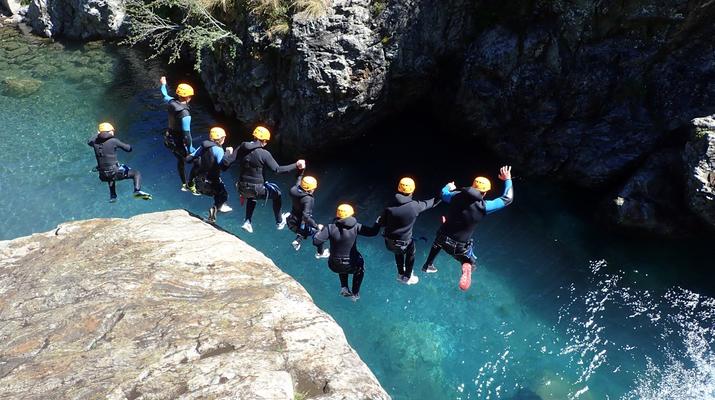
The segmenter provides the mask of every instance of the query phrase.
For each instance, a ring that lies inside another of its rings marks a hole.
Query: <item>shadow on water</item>
[[[480,223],[475,236],[479,267],[469,293],[457,290],[458,265],[442,253],[437,260],[438,274],[420,275],[420,284],[410,287],[396,284],[394,261],[380,238],[358,240],[368,268],[360,302],[353,303],[337,296],[337,277],[327,269],[324,260],[316,261],[308,243],[297,253],[290,247],[291,233],[275,231],[269,206],[258,206],[252,236],[239,229],[244,217],[232,185],[237,173],[235,167],[224,174],[234,212],[219,215],[218,225],[265,253],[306,288],[319,306],[331,314],[343,328],[348,339],[395,399],[622,399],[638,385],[642,393],[660,393],[666,367],[681,361],[686,365],[708,366],[709,349],[700,342],[680,340],[684,336],[712,338],[711,332],[697,329],[692,320],[708,321],[713,291],[707,248],[713,237],[684,242],[611,232],[598,224],[594,195],[540,178],[531,178],[515,170],[515,204]],[[34,55],[11,59],[0,57],[0,69],[5,75],[40,80],[41,89],[26,96],[0,96],[0,143],[14,150],[0,153],[0,192],[5,194],[0,205],[0,240],[45,231],[66,220],[102,217],[127,217],[146,212],[182,208],[204,218],[212,200],[180,191],[173,156],[164,148],[160,137],[167,120],[158,87],[158,77],[167,73],[172,88],[181,80],[196,84],[199,95],[192,104],[194,141],[197,145],[214,123],[227,124],[235,139],[250,137],[249,130],[213,112],[194,76],[178,68],[167,68],[129,49],[92,45],[86,49],[47,43],[37,46]],[[468,186],[476,174],[492,178],[496,197],[503,186],[496,179],[497,167],[510,161],[508,156],[488,154],[478,142],[466,138],[432,111],[416,107],[388,118],[359,142],[309,159],[308,173],[317,176],[316,217],[323,224],[332,218],[336,205],[347,200],[356,206],[358,219],[370,224],[390,199],[400,176],[411,175],[417,179],[416,198],[432,197],[448,180]],[[119,203],[107,204],[107,189],[91,171],[95,161],[86,142],[102,119],[115,123],[119,137],[136,148],[119,159],[142,172],[147,190],[156,196],[149,202],[131,199],[129,182],[119,183]],[[417,269],[424,259],[445,207],[424,212],[414,230],[417,241]],[[296,177],[271,175],[285,193]],[[678,349],[704,350],[691,356],[666,356]],[[275,154],[283,165],[298,158]],[[8,42],[2,41],[0,52],[6,55]],[[652,380],[638,381],[647,371]]]

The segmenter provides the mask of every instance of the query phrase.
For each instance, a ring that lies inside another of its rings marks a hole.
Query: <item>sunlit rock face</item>
[[[62,37],[79,39],[96,38],[117,38],[126,34],[125,16],[125,0],[81,0],[77,1],[65,0],[31,0],[25,19],[37,33],[47,37]]]
[[[168,211],[121,219],[99,219],[67,223],[52,231],[0,243],[0,380],[0,393],[19,398],[45,398],[49,393],[58,398],[100,397],[114,399],[136,398],[351,399],[390,399],[371,372],[347,343],[344,334],[334,320],[316,307],[304,289],[259,252],[232,235],[201,221],[184,211]]]
[[[715,226],[715,115],[702,118],[697,118],[692,121],[692,131],[690,139],[685,148],[684,157],[686,165],[686,177],[688,202],[690,207],[695,213],[712,226]]]

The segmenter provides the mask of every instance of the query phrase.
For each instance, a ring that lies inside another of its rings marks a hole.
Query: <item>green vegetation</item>
[[[373,0],[371,4],[371,13],[373,17],[377,17],[378,16],[383,12],[386,7],[386,0]]]
[[[294,400],[306,400],[308,392],[295,392],[294,395]]]
[[[240,24],[252,18],[259,23],[268,37],[281,36],[289,33],[293,16],[297,14],[309,19],[315,19],[325,15],[330,6],[330,0],[128,0],[126,9],[132,21],[129,36],[126,42],[131,45],[146,43],[155,51],[153,57],[163,54],[168,54],[170,63],[176,62],[188,50],[195,58],[195,69],[200,70],[202,51],[219,48],[223,51],[229,50],[231,58],[235,57],[237,49],[243,43],[234,29],[240,29]]]

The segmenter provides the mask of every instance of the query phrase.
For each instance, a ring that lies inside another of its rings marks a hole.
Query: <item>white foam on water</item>
[[[639,290],[623,285],[624,272],[604,273],[605,260],[591,262],[589,266],[592,273],[588,289],[583,295],[573,284],[568,288],[570,300],[560,309],[558,325],[564,327],[568,336],[568,341],[558,354],[570,358],[570,363],[578,371],[578,377],[573,384],[582,388],[569,393],[569,400],[578,399],[589,391],[588,383],[596,373],[607,374],[627,374],[633,381],[632,389],[620,398],[625,400],[715,400],[715,355],[712,347],[715,340],[715,299],[680,288],[669,289],[662,297],[647,290]],[[601,367],[608,365],[610,353],[628,352],[636,365],[643,365],[642,370],[630,369],[626,371],[621,364],[611,365],[605,369]],[[649,350],[636,343],[624,343],[625,340],[643,339],[643,337],[653,338],[651,344],[658,349],[658,354],[646,354]],[[628,336],[619,335],[618,329],[624,329],[606,317],[624,313],[625,328],[633,330]]]

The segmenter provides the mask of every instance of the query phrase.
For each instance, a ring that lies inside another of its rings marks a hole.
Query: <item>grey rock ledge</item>
[[[236,399],[390,399],[370,370],[348,344],[341,328],[313,303],[307,292],[293,279],[279,270],[269,259],[234,236],[209,225],[183,211],[167,211],[120,219],[98,219],[66,223],[51,231],[0,243],[0,398],[41,399],[51,394],[56,398],[157,399],[231,398]]]

